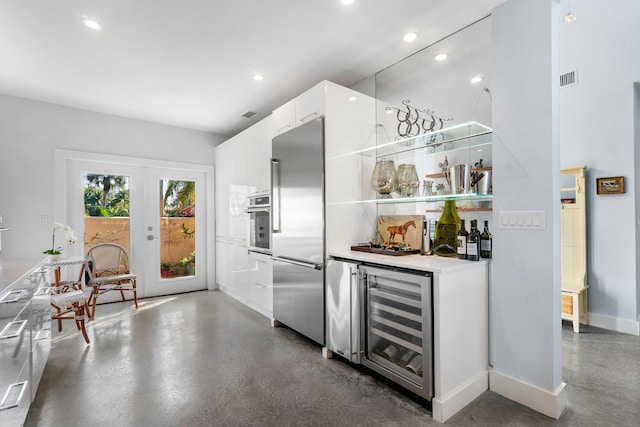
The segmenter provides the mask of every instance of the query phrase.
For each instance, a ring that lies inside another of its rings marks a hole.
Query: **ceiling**
[[[270,111],[324,79],[346,86],[351,86],[459,29],[489,14],[491,9],[506,0],[357,0],[350,6],[341,5],[340,0],[179,0],[31,0],[0,2],[0,93],[95,111],[231,136],[268,115]],[[81,23],[81,17],[92,17],[103,26],[99,31],[90,30]],[[418,32],[417,40],[408,44],[401,39],[408,30]],[[247,111],[260,112],[253,120],[241,116]],[[266,79],[260,82],[252,79],[253,73],[262,73]]]

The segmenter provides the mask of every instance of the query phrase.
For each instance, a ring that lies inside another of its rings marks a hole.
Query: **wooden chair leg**
[[[139,308],[138,304],[137,293],[137,284],[135,278],[132,282],[132,289],[134,300],[135,306],[137,310]]]
[[[74,303],[74,309],[76,324],[78,328],[81,332],[87,344],[91,343],[90,342],[89,338],[86,331],[85,324],[85,320],[84,303]]]
[[[93,289],[92,296],[92,308],[90,317],[92,320],[95,316],[95,313],[97,300],[99,293],[99,289],[98,287],[94,287]]]

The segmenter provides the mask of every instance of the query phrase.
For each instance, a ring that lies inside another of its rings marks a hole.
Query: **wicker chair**
[[[60,331],[61,327],[60,323],[62,319],[69,319],[74,320],[78,329],[82,334],[87,344],[91,343],[90,342],[85,326],[85,307],[87,303],[87,299],[83,291],[73,289],[65,292],[57,293],[53,293],[51,296],[51,305],[55,308],[56,313],[52,315],[52,319],[58,320],[59,326]]]
[[[110,291],[119,291],[124,302],[125,300],[124,290],[132,292],[136,309],[138,306],[136,283],[137,276],[131,273],[130,267],[129,254],[125,248],[119,245],[112,243],[102,243],[92,247],[87,251],[86,256],[89,261],[89,271],[90,277],[88,281],[87,286],[92,288],[92,292],[89,297],[89,304],[92,306],[89,318],[94,319],[97,300],[100,295]]]

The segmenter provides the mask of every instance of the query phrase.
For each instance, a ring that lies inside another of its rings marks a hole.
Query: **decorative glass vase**
[[[437,223],[434,235],[434,239],[433,252],[437,255],[447,257],[457,257],[457,236],[460,229],[460,219],[457,213],[455,201],[454,199],[446,199],[443,212]]]
[[[418,194],[417,193],[420,183],[416,169],[415,165],[411,164],[399,164],[397,173],[398,175],[399,189],[402,197],[411,197]]]
[[[396,169],[393,160],[378,160],[375,165],[371,180],[371,185],[374,191],[375,191],[379,194],[381,198],[389,198],[391,192],[395,191],[398,187],[398,179]]]

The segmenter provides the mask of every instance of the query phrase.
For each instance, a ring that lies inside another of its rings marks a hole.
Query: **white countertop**
[[[23,277],[35,267],[48,261],[49,257],[44,255],[40,256],[19,258],[0,258],[0,292],[2,292],[16,281]]]
[[[434,255],[425,256],[421,255],[412,255],[394,256],[355,251],[348,250],[346,251],[331,251],[328,256],[382,265],[438,273],[442,273],[455,270],[458,271],[462,269],[475,267],[479,265],[487,264],[488,260],[473,261],[461,260],[457,258],[442,257]]]

